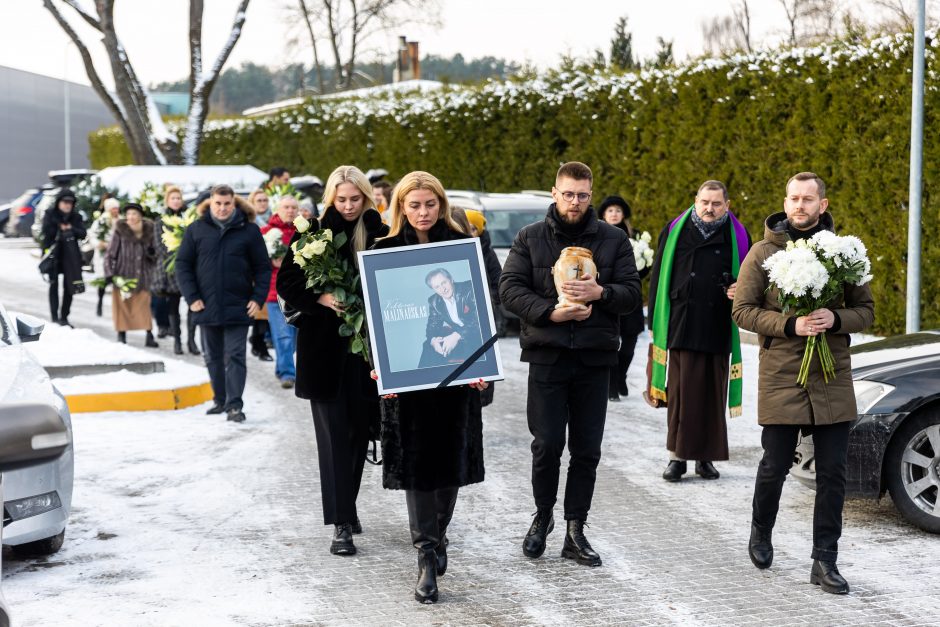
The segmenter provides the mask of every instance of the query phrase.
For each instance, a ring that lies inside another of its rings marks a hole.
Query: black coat
[[[706,241],[690,217],[683,226],[677,241],[670,283],[670,318],[667,348],[719,354],[731,352],[731,300],[726,296],[723,281],[723,273],[732,273],[732,247],[730,230],[726,223]],[[668,223],[660,233],[658,246],[652,267],[649,297],[649,325],[652,330],[661,261],[669,231]]]
[[[495,313],[500,305],[499,290],[499,283],[502,270],[498,257],[493,249],[489,232],[484,230],[479,237],[489,289],[492,305]]]
[[[361,373],[367,380],[362,387],[376,399],[378,395],[376,385],[368,376],[370,370],[360,356],[349,354],[349,338],[340,336],[338,330],[342,323],[341,318],[332,310],[318,303],[321,293],[306,287],[307,278],[303,270],[293,260],[293,255],[288,253],[285,257],[276,279],[277,294],[292,307],[303,313],[295,324],[298,328],[297,345],[297,374],[295,392],[298,397],[320,401],[335,400],[339,386],[339,380],[347,359],[354,359],[362,364]],[[328,207],[319,220],[313,219],[310,229],[329,228],[335,233],[348,231],[351,235],[351,228],[355,223],[348,222],[332,207]],[[367,232],[367,247],[372,245],[376,239],[388,233],[388,227],[382,223],[379,214],[374,211],[366,211],[362,216]],[[340,249],[340,254],[352,264],[353,258],[349,239]],[[292,238],[292,243],[301,237],[299,233]]]
[[[58,209],[59,200],[63,197],[75,198],[70,191],[64,190],[57,196],[54,206],[45,212],[42,223],[42,250],[47,250],[57,241],[62,242],[54,255],[56,272],[64,274],[66,284],[70,285],[74,281],[81,281],[82,258],[78,242],[85,238],[87,231],[80,213],[75,209],[67,213],[63,212]],[[60,229],[63,224],[71,225],[71,229],[67,231]]]
[[[203,310],[192,314],[196,325],[248,325],[253,322],[246,312],[249,301],[254,301],[260,307],[264,305],[270,284],[271,266],[264,241],[257,225],[249,221],[245,212],[237,205],[231,222],[223,230],[214,222],[207,205],[204,215],[187,227],[176,257],[175,273],[181,292],[189,304],[201,299],[206,306]]]
[[[578,233],[571,235],[565,231],[552,203],[544,221],[526,226],[517,235],[503,269],[500,284],[500,295],[503,306],[521,319],[520,341],[523,361],[545,364],[554,363],[562,350],[577,350],[586,365],[614,365],[620,341],[619,317],[631,312],[641,305],[640,283],[630,242],[625,232],[596,218],[593,208],[589,208]],[[590,249],[599,273],[598,284],[610,288],[611,293],[607,301],[593,301],[591,316],[586,320],[555,323],[548,319],[558,300],[551,271],[563,248],[577,246]]]
[[[432,490],[449,487],[457,487],[484,481],[482,414],[479,393],[468,386],[462,385],[443,388],[401,393],[395,399],[382,399],[382,412],[383,487],[390,489]],[[382,249],[418,244],[414,230],[408,224],[399,235],[378,241],[373,248]],[[433,242],[467,238],[464,234],[449,230],[442,219],[429,231],[429,239]]]

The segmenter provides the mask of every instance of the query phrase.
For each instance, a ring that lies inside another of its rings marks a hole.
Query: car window
[[[545,209],[521,209],[515,210],[485,211],[486,223],[486,230],[490,235],[493,248],[510,248],[519,230],[525,226],[543,220],[545,216]]]
[[[34,197],[38,193],[34,190],[24,192],[24,193],[11,202],[11,207],[15,209],[22,207],[28,204]]]

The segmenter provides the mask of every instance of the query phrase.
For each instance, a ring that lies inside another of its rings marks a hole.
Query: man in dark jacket
[[[428,298],[429,315],[426,330],[426,342],[419,364],[421,368],[450,363],[460,363],[482,345],[482,340],[473,289],[470,281],[455,283],[450,273],[445,268],[438,268],[431,271],[426,278],[426,284],[436,292]]]
[[[207,414],[227,413],[229,421],[241,422],[245,420],[242,397],[246,379],[246,337],[252,318],[264,304],[270,284],[271,267],[265,244],[259,229],[251,220],[253,213],[228,185],[218,185],[212,189],[209,199],[198,208],[204,214],[186,230],[176,258],[176,276],[182,293],[201,328],[200,334],[214,395],[214,404]]]
[[[619,317],[640,305],[640,286],[632,249],[625,232],[598,220],[591,205],[592,172],[584,163],[568,162],[558,170],[552,192],[554,202],[549,208],[544,221],[524,227],[516,236],[499,281],[502,304],[521,319],[522,360],[530,363],[528,390],[528,425],[533,437],[532,483],[537,512],[523,543],[523,553],[535,559],[544,552],[547,535],[554,529],[553,508],[556,502],[561,458],[568,427],[570,460],[564,502],[564,516],[568,526],[562,556],[586,565],[599,566],[602,560],[584,537],[583,527],[591,505],[604,428],[608,396],[608,368],[618,362]],[[573,246],[590,249],[599,274],[598,278],[585,274],[577,280],[563,282],[563,296],[587,304],[556,307],[558,296],[551,270],[564,248]]]
[[[801,172],[788,181],[783,211],[766,219],[764,239],[756,244],[742,266],[732,316],[741,327],[757,333],[762,350],[759,358],[758,423],[763,427],[761,441],[764,452],[758,467],[752,506],[752,520],[748,551],[756,568],[769,568],[773,560],[772,531],[775,524],[783,485],[790,468],[800,434],[812,433],[815,456],[816,492],[813,519],[813,544],[810,582],[833,594],[847,594],[850,586],[837,570],[838,541],[841,536],[849,429],[858,416],[851,372],[849,334],[863,331],[874,322],[874,304],[870,286],[845,284],[841,297],[804,316],[783,313],[777,288],[772,288],[763,263],[775,253],[785,249],[789,242],[808,239],[821,230],[834,231],[824,182],[813,172]],[[813,358],[806,387],[796,384],[808,336],[827,335],[837,377],[827,382],[822,375],[820,362]]]
[[[741,378],[739,341],[731,320],[731,300],[734,296],[736,272],[750,245],[750,236],[730,212],[726,186],[718,181],[710,180],[703,183],[697,192],[694,206],[664,227],[652,268],[649,301],[649,319],[654,341],[654,359],[659,359],[661,372],[666,378],[657,384],[655,366],[650,394],[668,402],[668,430],[666,444],[669,461],[662,478],[671,482],[680,481],[687,468],[686,459],[696,460],[695,473],[706,479],[717,479],[720,475],[712,461],[729,459],[725,417],[729,372],[729,357],[737,346],[737,367],[733,368],[734,385],[738,386]],[[730,406],[735,416],[740,412],[740,398]]]
[[[48,275],[50,280],[49,299],[52,321],[64,326],[72,326],[68,320],[73,294],[84,292],[84,284],[82,278],[82,261],[79,243],[87,234],[81,215],[75,210],[76,196],[69,188],[63,188],[57,195],[54,206],[44,214],[42,226],[42,248],[45,252],[55,244],[53,270]],[[58,280],[59,274],[63,274],[63,294],[60,313],[59,309]]]

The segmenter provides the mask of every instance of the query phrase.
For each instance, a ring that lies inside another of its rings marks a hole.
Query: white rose
[[[332,229],[324,229],[322,232],[323,238],[327,240],[332,242],[333,238],[333,234],[331,230]]]
[[[309,229],[311,225],[309,221],[302,216],[297,216],[293,222],[294,225],[299,233],[304,233]]]

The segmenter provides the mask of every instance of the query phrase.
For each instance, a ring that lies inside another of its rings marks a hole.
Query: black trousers
[[[60,273],[56,272],[48,275],[50,280],[49,291],[49,302],[52,321],[57,321],[61,318],[66,318],[69,316],[73,297],[66,275],[62,273],[63,294],[61,304],[61,314],[59,311],[59,279]]]
[[[267,320],[259,319],[253,321],[249,341],[253,350],[262,353],[267,353],[267,347],[265,337],[269,330],[269,324]]]
[[[851,422],[843,422],[832,425],[770,425],[764,426],[761,438],[764,454],[758,466],[753,503],[753,522],[762,528],[772,528],[776,520],[783,485],[792,463],[800,432],[811,433],[813,438],[816,474],[816,489],[813,522],[813,543],[812,558],[835,562],[838,551],[838,543],[842,530],[842,517],[845,494],[845,486],[848,437]]]
[[[242,396],[245,386],[247,373],[246,358],[246,339],[249,325],[232,325],[228,326],[210,325],[201,325],[201,334],[204,358],[209,374],[215,402],[223,405],[226,410],[235,409],[240,410],[243,406]]]
[[[151,293],[151,312],[154,320],[159,328],[168,328],[169,326],[167,297]]]
[[[561,456],[565,448],[566,428],[570,458],[564,500],[564,516],[566,520],[586,520],[593,496],[597,465],[600,459],[608,397],[608,366],[585,366],[574,352],[567,352],[560,355],[556,363],[549,365],[531,363],[529,369],[527,412],[529,429],[532,436],[532,482],[536,508],[551,509],[557,500]]]
[[[406,503],[408,511],[410,532],[413,544],[418,551],[427,551],[432,550],[439,545],[445,534],[452,517],[458,494],[458,487],[453,487],[428,491],[406,490]]]
[[[337,397],[329,401],[311,400],[311,404],[317,443],[324,524],[353,523],[358,517],[356,504],[369,442],[369,429],[370,413],[374,404],[365,396],[362,382],[357,379],[363,373],[354,367],[355,356],[348,356],[341,379]]]
[[[611,366],[609,372],[610,378],[609,385],[610,391],[616,391],[622,388],[626,389],[626,378],[629,367],[634,357],[638,336],[639,335],[625,332],[621,326],[621,343],[618,353],[618,362],[617,366]]]

